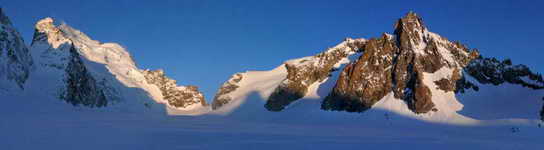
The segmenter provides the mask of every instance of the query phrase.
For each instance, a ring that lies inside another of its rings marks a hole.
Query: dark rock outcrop
[[[72,44],[70,51],[71,58],[65,70],[66,72],[66,78],[65,80],[66,84],[66,88],[65,93],[61,94],[60,98],[73,105],[76,106],[82,105],[88,107],[102,107],[107,106],[108,102],[103,90],[99,86],[97,81],[94,78],[88,71],[83,62],[80,56],[74,46]]]
[[[541,75],[530,70],[527,66],[519,64],[517,65],[513,65],[510,59],[500,61],[495,58],[488,58],[480,57],[473,61],[464,69],[466,73],[482,84],[486,84],[499,85],[505,83],[515,84],[532,89],[544,89],[544,81],[542,75]]]
[[[16,31],[8,17],[4,13],[0,7],[0,81],[0,91],[3,87],[8,89],[13,82],[16,87],[18,87],[22,89],[24,84],[28,78],[30,73],[31,68],[33,65],[33,61],[29,51],[22,38],[18,32]]]
[[[143,70],[142,73],[146,79],[147,83],[157,86],[160,90],[164,100],[166,100],[168,105],[177,108],[186,108],[192,105],[196,105],[207,106],[207,104],[202,93],[198,89],[196,86],[178,86],[175,80],[169,78],[165,75],[163,70]]]
[[[480,57],[473,61],[467,66],[464,69],[465,74],[471,77],[477,82],[480,84],[490,84],[496,86],[506,83],[523,86],[524,87],[535,90],[544,90],[544,81],[542,75],[534,72],[530,70],[527,66],[521,64],[513,65],[511,60],[507,59],[501,61],[495,58],[488,58]],[[458,81],[463,86],[458,86],[456,90],[457,93],[465,93],[465,90],[472,89],[475,91],[478,91],[479,87],[474,83],[467,81],[464,78]],[[544,120],[544,104],[540,114],[541,120]]]
[[[424,83],[424,73],[434,73],[445,67],[453,71],[447,73],[452,75],[434,82],[438,86],[440,90],[449,91],[455,91],[457,81],[462,78],[459,68],[466,66],[471,60],[476,58],[480,54],[475,50],[470,50],[464,46],[458,43],[451,42],[434,33],[428,31],[424,25],[421,18],[414,13],[410,12],[396,23],[394,35],[385,35],[379,38],[370,40],[366,45],[363,51],[363,55],[355,62],[348,65],[344,69],[331,93],[325,99],[322,104],[322,109],[327,110],[340,110],[360,112],[372,107],[377,102],[390,92],[394,93],[395,98],[402,99],[406,102],[411,110],[416,113],[424,113],[435,110],[430,87]]]
[[[236,73],[238,74],[233,75],[228,81],[223,84],[215,96],[212,105],[212,109],[214,109],[214,110],[219,108],[226,104],[230,103],[232,101],[232,97],[229,96],[230,93],[234,91],[239,87],[238,83],[243,79],[243,75],[240,73]]]
[[[288,74],[286,78],[275,90],[270,96],[265,106],[265,108],[271,111],[281,111],[288,105],[306,95],[309,86],[314,83],[322,81],[328,77],[329,77],[330,73],[334,68],[342,59],[346,59],[348,56],[360,51],[365,43],[365,39],[347,39],[343,42],[335,47],[314,56],[291,60],[285,63]]]
[[[544,105],[543,105],[541,110],[540,113],[541,120],[544,121]],[[544,100],[544,97],[543,98]]]

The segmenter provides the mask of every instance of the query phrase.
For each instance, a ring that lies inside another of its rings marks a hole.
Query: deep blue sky
[[[140,68],[164,69],[168,75],[182,84],[198,85],[209,101],[220,85],[234,73],[249,70],[271,70],[286,60],[315,54],[338,43],[346,37],[367,38],[378,36],[384,32],[392,33],[394,21],[412,9],[422,17],[429,29],[446,37],[451,40],[458,40],[472,48],[478,48],[483,55],[504,58],[510,58],[516,63],[526,64],[538,72],[544,72],[544,47],[542,43],[544,32],[544,14],[541,9],[544,5],[543,1],[477,1],[473,0],[461,1],[386,1],[377,0],[367,1],[296,1],[292,0],[246,1],[225,0],[220,1],[193,0],[136,2],[132,0],[101,0],[85,1],[63,0],[0,0],[0,4],[17,28],[23,35],[28,44],[32,38],[34,23],[40,19],[49,16],[64,22],[84,32],[94,39],[103,42],[115,42],[124,46],[130,51]]]

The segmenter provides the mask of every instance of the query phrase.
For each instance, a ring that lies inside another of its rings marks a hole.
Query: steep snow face
[[[11,90],[24,88],[24,85],[28,77],[31,70],[33,64],[33,60],[28,49],[19,33],[15,29],[11,23],[8,17],[4,14],[2,9],[0,7],[0,94]]]
[[[113,43],[103,43],[93,40],[83,33],[65,24],[56,26],[53,19],[46,18],[39,21],[36,25],[36,32],[32,41],[31,50],[38,67],[34,76],[36,87],[43,88],[42,92],[48,93],[75,105],[81,104],[85,106],[94,107],[101,107],[105,106],[112,107],[111,104],[122,103],[114,107],[123,107],[148,108],[152,106],[153,102],[167,104],[167,106],[177,106],[167,109],[180,109],[187,110],[193,108],[188,105],[183,107],[178,107],[178,105],[163,100],[178,96],[189,99],[203,99],[203,96],[193,88],[171,86],[178,91],[191,91],[189,92],[181,92],[181,95],[168,95],[164,96],[160,86],[153,82],[147,80],[146,76],[136,65],[129,53],[124,48],[117,44]],[[90,97],[97,101],[89,103]],[[192,96],[187,97],[187,93],[193,93]]]

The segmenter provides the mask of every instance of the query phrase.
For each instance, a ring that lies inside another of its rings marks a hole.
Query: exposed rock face
[[[342,60],[346,60],[348,56],[360,51],[366,42],[364,39],[347,39],[337,46],[315,56],[305,57],[300,59],[296,59],[288,61],[285,64],[288,74],[286,78],[275,90],[270,96],[265,106],[265,108],[271,111],[281,111],[289,104],[303,97],[307,93],[309,85],[322,81],[328,77],[335,67],[338,67]]]
[[[207,106],[206,102],[202,93],[197,90],[199,89],[195,86],[178,86],[175,80],[166,77],[163,70],[153,70],[155,71],[147,70],[142,71],[146,79],[147,83],[152,84],[158,87],[162,94],[163,98],[167,103],[168,105],[177,108],[187,108],[191,106],[196,105]]]
[[[512,65],[512,62],[509,60],[500,61],[495,58],[485,58],[481,57],[471,62],[465,69],[465,72],[472,77],[482,84],[488,84],[499,85],[505,83],[517,84],[531,89],[544,89],[544,82],[543,77],[539,74],[532,72],[527,66],[519,64],[520,65]]]
[[[4,88],[8,89],[13,85],[22,89],[25,82],[28,78],[30,73],[31,68],[33,64],[33,60],[28,49],[19,33],[16,31],[8,17],[4,13],[0,7],[0,91]]]
[[[323,109],[330,110],[345,110],[351,112],[360,112],[370,108],[375,103],[392,90],[392,67],[394,54],[398,52],[398,48],[396,46],[396,41],[389,35],[384,34],[381,38],[375,39],[370,39],[366,44],[364,48],[364,52],[356,62],[348,64],[340,75],[333,92],[329,95],[323,103]]]
[[[217,109],[228,103],[232,101],[232,98],[228,95],[232,92],[239,88],[239,87],[238,83],[243,79],[243,75],[239,73],[238,73],[234,75],[228,80],[228,81],[223,84],[215,96],[212,105],[212,109]]]
[[[104,93],[102,89],[94,78],[87,70],[87,69],[82,61],[80,56],[74,46],[71,46],[70,51],[71,56],[68,64],[65,69],[66,73],[66,77],[65,81],[66,83],[66,91],[61,96],[61,98],[75,106],[81,105],[89,107],[102,107],[107,106],[108,102]]]
[[[411,110],[416,113],[425,113],[435,109],[432,99],[432,94],[429,86],[423,83],[424,78],[423,73],[434,73],[444,67],[450,68],[451,70],[449,78],[445,78],[435,82],[441,90],[448,91],[454,91],[458,80],[462,78],[460,70],[479,55],[477,51],[471,51],[462,45],[458,43],[451,42],[434,33],[428,31],[421,19],[414,13],[409,13],[403,18],[396,23],[395,35],[389,35],[385,34],[379,38],[370,40],[363,49],[363,54],[357,61],[352,63],[345,67],[331,93],[325,99],[322,105],[322,109],[329,110],[341,110],[357,112],[364,111],[380,100],[388,93],[393,92],[396,98],[405,100]]]

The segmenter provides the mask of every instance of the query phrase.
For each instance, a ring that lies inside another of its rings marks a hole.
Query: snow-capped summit
[[[13,26],[9,18],[4,13],[0,7],[0,93],[12,90],[13,89],[22,89],[28,77],[33,65],[33,60],[31,56],[28,48],[25,44],[21,36],[17,30]]]
[[[170,108],[188,110],[193,103],[182,105],[177,104],[195,99],[204,98],[195,88],[191,88],[194,95],[180,94],[182,95],[166,95],[160,84],[147,80],[149,76],[146,71],[139,69],[127,50],[121,46],[115,43],[103,43],[93,40],[82,32],[73,28],[66,24],[56,25],[54,19],[50,18],[46,18],[37,22],[35,26],[35,32],[31,46],[31,50],[35,60],[40,67],[31,75],[46,80],[50,86],[44,87],[45,91],[62,99],[74,105],[81,105],[89,107],[104,107],[114,104],[119,104],[114,107],[123,107],[123,105],[133,104],[140,108],[149,107],[153,100],[158,103],[163,103]],[[200,104],[205,105],[204,101],[193,102]],[[171,102],[170,99],[177,99]],[[170,101],[162,101],[166,99]]]

